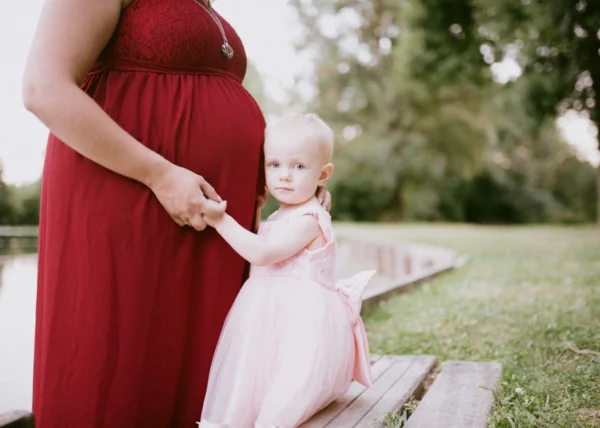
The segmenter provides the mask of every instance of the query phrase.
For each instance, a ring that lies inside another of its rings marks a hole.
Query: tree
[[[263,111],[267,111],[270,107],[269,103],[270,101],[267,96],[265,92],[263,83],[261,79],[260,74],[256,68],[253,63],[248,62],[246,74],[244,78],[243,85],[253,97],[257,102]]]
[[[481,8],[490,6],[482,0],[370,0],[293,0],[307,31],[300,49],[312,54],[315,65],[312,81],[319,95],[309,103],[309,109],[315,110],[330,123],[341,136],[336,156],[337,169],[331,184],[336,196],[333,213],[338,218],[359,219],[440,219],[511,222],[586,219],[580,211],[572,213],[572,205],[586,210],[579,200],[586,191],[576,188],[573,198],[565,198],[552,178],[560,171],[572,173],[573,162],[564,170],[562,164],[574,158],[567,145],[559,139],[554,126],[555,102],[547,96],[536,96],[540,91],[545,94],[554,88],[546,75],[528,73],[516,81],[502,86],[493,80],[489,64],[501,58],[499,28],[485,25],[489,16]],[[589,167],[582,165],[581,183],[587,180]],[[489,207],[498,202],[497,214],[490,215]],[[493,189],[499,200],[492,200],[492,192],[485,189]]]
[[[519,47],[518,60],[525,75],[529,77],[528,98],[533,107],[532,112],[542,116],[560,114],[571,108],[586,113],[597,128],[600,128],[600,100],[596,99],[600,91],[600,2],[592,0],[533,1],[531,0],[474,0],[478,8],[478,18],[490,45],[495,46],[498,58],[503,56],[508,46]],[[596,172],[596,211],[597,221],[600,226],[600,165]]]
[[[16,218],[16,211],[14,203],[14,198],[12,190],[2,179],[2,169],[0,166],[0,224],[13,224]]]
[[[388,0],[364,1],[296,1],[295,5],[307,29],[306,38],[302,43],[303,49],[313,52],[317,66],[314,83],[319,95],[310,106],[332,124],[343,138],[334,181],[335,189],[347,194],[348,204],[360,204],[365,196],[364,186],[379,189],[378,194],[386,203],[385,218],[435,217],[440,194],[432,192],[429,204],[422,204],[424,191],[451,176],[461,180],[473,174],[478,159],[488,143],[491,110],[486,107],[486,96],[480,87],[492,84],[488,67],[481,59],[471,24],[464,22],[464,31],[452,35],[443,21],[450,19],[439,10],[439,1],[406,0],[401,2]],[[453,37],[455,41],[447,50],[447,55],[439,56],[440,40]],[[460,11],[469,10],[470,1],[461,0],[445,4],[447,8],[463,6]],[[468,12],[465,19],[473,21]],[[349,194],[353,189],[357,191],[356,195]],[[423,26],[429,22],[432,28]]]
[[[37,225],[39,222],[40,198],[41,186],[41,179],[33,183],[25,185],[15,189],[15,205],[17,206],[18,214],[16,222],[22,225]]]

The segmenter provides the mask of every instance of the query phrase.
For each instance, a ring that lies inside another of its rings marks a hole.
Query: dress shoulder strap
[[[310,206],[306,207],[300,208],[289,214],[287,218],[289,219],[296,218],[301,216],[310,215],[314,216],[317,221],[325,239],[327,243],[333,242],[334,236],[331,218],[330,214],[323,208],[319,206]]]

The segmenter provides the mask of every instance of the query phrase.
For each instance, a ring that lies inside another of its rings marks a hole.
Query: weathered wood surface
[[[38,237],[38,226],[14,226],[0,225],[0,237],[5,238],[17,237],[34,238]]]
[[[483,363],[459,361],[451,361],[443,364],[442,370],[431,387],[408,420],[403,428],[485,428],[494,402],[494,397],[493,393],[501,376],[501,367],[499,363]]]
[[[365,238],[351,238],[343,237],[338,239],[336,267],[336,278],[345,278],[367,269],[374,269],[378,272],[372,279],[363,294],[363,309],[375,308],[380,301],[388,299],[396,294],[407,292],[443,273],[461,267],[469,258],[447,249],[431,246],[383,241],[376,241]]]
[[[303,428],[320,428],[325,427],[334,428],[369,427],[381,420],[390,412],[400,409],[412,394],[417,393],[424,380],[433,368],[437,360],[435,356],[406,356],[386,355],[376,359],[372,366],[372,370],[374,382],[371,388],[366,388],[354,381],[345,395],[332,403],[301,426]]]

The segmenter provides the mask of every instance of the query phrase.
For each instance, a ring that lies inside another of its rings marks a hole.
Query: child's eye
[[[275,162],[271,162],[273,163],[270,163],[270,167],[274,168],[278,168],[279,167],[279,163]]]
[[[297,164],[296,167],[296,169],[301,170],[305,169],[305,166],[301,164]]]

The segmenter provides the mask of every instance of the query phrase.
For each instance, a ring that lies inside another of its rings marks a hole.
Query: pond
[[[0,413],[12,410],[31,410],[32,379],[33,367],[33,352],[37,266],[37,256],[35,248],[22,246],[17,250],[0,248]]]

